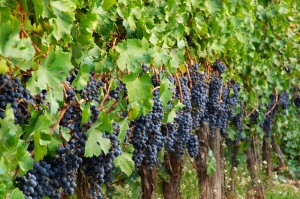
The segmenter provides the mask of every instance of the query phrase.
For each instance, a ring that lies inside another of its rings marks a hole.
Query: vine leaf
[[[0,62],[0,74],[4,74],[8,72],[9,70],[8,66],[7,68],[6,60],[5,59],[1,59]]]
[[[9,22],[1,25],[0,28],[0,54],[9,59],[13,64],[18,65],[19,65],[21,70],[26,70],[31,67],[31,61],[35,54],[35,51],[29,38],[21,39],[19,37],[20,28],[19,27],[20,23],[17,21],[12,21],[14,22]]]
[[[214,156],[213,152],[210,148],[209,151],[207,163],[207,173],[210,177],[211,176],[215,173],[216,169],[216,161],[214,157]]]
[[[27,150],[28,143],[27,145],[20,137],[22,133],[22,129],[19,125],[15,125],[14,119],[14,115],[12,110],[8,105],[5,114],[5,118],[0,120],[0,158],[1,156],[0,163],[0,173],[7,173],[18,168],[21,174],[23,174],[33,167],[33,160]]]
[[[129,128],[129,121],[130,123],[129,119],[125,118],[127,119],[122,120],[118,122],[120,129],[120,131],[118,137],[120,141],[120,145],[122,145],[124,141],[126,134],[126,133]]]
[[[41,16],[43,12],[44,8],[44,6],[43,1],[38,0],[34,0],[32,1],[34,5],[35,15],[36,21],[38,21],[38,20]]]
[[[122,155],[121,155],[116,158],[115,158],[114,162],[116,166],[120,167],[121,171],[125,173],[128,176],[130,176],[135,169],[133,160],[132,159],[133,146],[131,145],[130,145],[123,151]]]
[[[13,189],[13,191],[11,193],[10,198],[17,199],[24,199],[25,198],[23,194],[23,192],[22,192],[17,188]]]
[[[173,123],[176,116],[179,111],[184,107],[185,107],[185,105],[181,103],[178,99],[172,101],[172,108],[170,108],[166,110],[165,111],[165,112],[163,120],[164,123]]]
[[[32,77],[27,83],[27,89],[30,90],[31,94],[38,94],[41,90],[46,89],[50,90],[52,95],[51,96],[51,112],[55,114],[57,111],[58,101],[63,101],[63,89],[61,84],[67,77],[69,72],[73,67],[70,61],[69,54],[63,52],[59,51],[49,53],[46,60],[44,61],[42,66],[36,71],[32,72]]]
[[[38,116],[37,121],[36,119],[33,123],[29,123],[34,127],[32,134],[33,134],[34,146],[34,148],[35,160],[38,161],[42,159],[47,153],[47,148],[48,144],[50,144],[52,139],[50,127],[51,126],[51,122],[47,117],[46,115],[41,115],[43,116]]]
[[[168,102],[170,101],[173,95],[173,89],[175,88],[174,84],[172,84],[169,80],[166,75],[161,75],[160,80],[160,99],[165,110],[166,110]]]
[[[215,15],[219,10],[220,12],[220,8],[221,4],[218,2],[220,1],[214,0],[208,0],[206,1],[205,2],[205,6],[207,10],[211,15]]]
[[[149,50],[149,45],[148,41],[144,40],[133,39],[129,39],[125,41],[124,41],[116,46],[116,51],[120,54],[118,59],[117,60],[117,64],[120,70],[124,71],[126,68],[128,71],[132,71],[137,72],[141,71],[141,64],[142,62],[146,63],[149,62],[150,58],[150,54],[151,50]]]
[[[102,123],[97,122],[87,131],[88,137],[85,148],[85,152],[84,156],[87,157],[92,157],[93,155],[98,156],[100,155],[102,151],[106,154],[108,153],[110,146],[110,140],[106,138],[103,138],[103,132],[97,128],[102,125],[100,124]]]
[[[89,73],[91,69],[92,68],[88,65],[86,64],[82,64],[84,65],[81,65],[77,75],[73,82],[72,83],[73,86],[75,86],[77,90],[80,90],[84,88],[89,79]]]
[[[103,0],[102,5],[102,6],[105,10],[109,10],[116,2],[116,0]]]
[[[85,104],[81,104],[80,108],[82,111],[82,120],[81,122],[83,123],[88,122],[91,115],[90,104],[91,103],[87,103]]]
[[[72,26],[73,26],[73,22],[75,19],[75,9],[76,9],[75,5],[72,0],[69,0],[65,1],[51,1],[50,3],[52,7],[53,13],[56,17],[57,18],[50,18],[49,22],[52,27],[54,27],[54,29],[52,33],[56,40],[59,40],[64,37],[68,35],[70,35]]]
[[[137,77],[134,75],[127,75],[123,80],[123,81],[126,85],[128,96],[129,102],[133,104],[139,104],[140,110],[142,110],[144,114],[146,114],[151,110],[152,106],[153,103],[149,103],[149,100],[146,99],[152,99],[153,97],[151,90],[152,85],[151,80],[149,74],[142,74],[142,76],[141,77]],[[133,107],[132,108],[136,110],[133,105]]]

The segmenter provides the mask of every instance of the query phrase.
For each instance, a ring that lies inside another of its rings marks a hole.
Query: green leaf
[[[162,74],[160,78],[160,99],[162,102],[164,109],[168,108],[167,107],[168,102],[170,101],[173,95],[173,89],[175,89],[175,85],[172,84],[167,77],[167,76]]]
[[[106,154],[108,153],[110,146],[110,140],[106,138],[103,138],[103,132],[97,129],[98,128],[100,124],[97,125],[97,123],[87,131],[88,137],[85,148],[85,152],[84,156],[87,157],[92,157],[93,155],[98,156],[100,155],[102,151]]]
[[[128,114],[128,118],[132,120],[136,118],[140,115],[141,110],[140,105],[137,101],[133,101],[135,102],[130,102],[128,105],[128,110],[129,108]]]
[[[23,192],[21,191],[17,188],[15,188],[11,193],[10,198],[15,199],[24,199],[25,198]]]
[[[141,63],[149,61],[150,59],[149,43],[145,40],[129,39],[120,43],[116,46],[116,51],[120,54],[117,60],[117,64],[119,69],[123,71],[126,69],[129,71],[133,71],[136,72],[141,71]]]
[[[206,1],[205,2],[205,7],[207,10],[211,15],[215,15],[219,10],[220,12],[221,4],[220,6],[221,2],[217,0],[208,0]]]
[[[33,137],[34,139],[34,156],[36,161],[42,160],[43,158],[47,153],[47,145],[43,145],[40,143],[41,137],[40,132],[35,132]]]
[[[125,173],[128,176],[130,176],[135,169],[134,163],[132,159],[132,152],[128,152],[128,148],[127,151],[124,151],[121,155],[116,158],[115,158],[114,162],[116,166],[120,167],[121,171]],[[132,145],[130,145],[126,148],[132,147]]]
[[[148,100],[153,98],[151,91],[152,86],[151,79],[149,75],[149,74],[144,73],[141,77],[137,77],[134,75],[127,75],[123,80],[123,81],[126,85],[128,96],[129,102],[138,103],[140,107],[141,108],[145,108],[149,110],[150,110],[152,106],[150,105]]]
[[[27,150],[28,144],[24,144],[26,143],[22,141],[19,141],[19,144],[16,155],[16,158],[18,162],[19,168],[21,170],[19,170],[22,175],[26,173],[28,171],[33,168],[33,159],[32,159],[30,154]]]
[[[56,114],[58,106],[58,101],[63,101],[63,92],[62,83],[67,77],[69,72],[73,67],[70,61],[69,54],[58,50],[57,51],[49,53],[46,60],[44,61],[42,66],[36,71],[32,72],[32,77],[27,83],[27,89],[29,89],[32,94],[38,94],[41,90],[45,89],[49,91],[49,94],[46,99],[50,99],[51,104],[51,113]]]
[[[6,74],[9,70],[8,66],[7,68],[6,60],[5,59],[1,59],[0,62],[0,74]]]
[[[77,75],[73,82],[72,81],[72,85],[76,87],[77,90],[80,90],[84,88],[89,79],[89,73],[91,69],[91,67],[89,65],[85,64],[83,65],[81,65]]]
[[[21,133],[22,135],[22,130],[20,126],[14,123],[14,115],[12,110],[8,105],[5,114],[5,118],[0,120],[0,158],[1,156],[0,163],[0,173],[7,172],[17,169],[17,166],[19,166],[21,175],[23,174],[33,167],[33,161],[27,149],[28,145],[20,138]],[[16,164],[11,164],[13,162]]]
[[[69,141],[71,137],[70,130],[69,128],[63,127],[61,125],[61,129],[62,137],[67,141]]]
[[[118,137],[120,141],[121,146],[122,145],[124,141],[126,134],[126,133],[129,128],[129,122],[130,122],[128,118],[127,118],[125,119],[124,119],[118,122],[120,130]]]
[[[36,118],[38,119],[29,124],[34,125],[33,132],[32,131],[34,141],[34,145],[35,159],[38,161],[42,159],[47,153],[47,145],[50,144],[51,139],[52,139],[50,127],[52,123],[51,122],[49,118],[45,115],[43,115]]]
[[[15,21],[11,22],[3,23],[0,27],[0,54],[8,59],[14,64],[19,65],[21,69],[25,70],[31,67],[31,60],[34,56],[35,55],[35,51],[33,47],[29,38],[20,39],[19,36],[20,28],[19,24],[20,25],[18,21]]]
[[[210,177],[211,176],[215,173],[216,169],[216,161],[214,157],[213,151],[210,149],[209,150],[209,154],[207,162],[207,173]]]
[[[103,0],[102,5],[102,6],[105,10],[109,10],[116,2],[116,0]]]
[[[178,113],[185,105],[180,102],[180,101],[176,99],[172,102],[172,106],[173,108],[171,109],[167,109],[165,112],[163,120],[163,123],[173,123],[175,118],[178,115],[176,114],[181,114],[179,113]]]
[[[3,156],[0,158],[0,175],[2,175],[6,174],[7,170],[7,166]]]
[[[52,33],[56,40],[59,40],[64,37],[68,35],[70,35],[72,26],[73,26],[73,22],[75,19],[75,10],[76,8],[73,1],[71,0],[65,0],[63,1],[51,1],[50,4],[52,8],[54,14],[56,18],[50,18],[49,22],[52,27],[54,27],[53,33]]]
[[[91,103],[85,103],[84,105],[84,103],[80,105],[80,109],[82,110],[82,118],[81,122],[83,123],[88,122],[91,115],[90,104]]]
[[[34,5],[34,10],[36,21],[38,21],[38,20],[41,16],[43,12],[44,7],[43,2],[44,1],[38,0],[32,0],[32,1]]]
[[[159,170],[158,174],[161,179],[166,182],[170,182],[170,175],[166,168],[164,167],[163,167],[160,169]]]

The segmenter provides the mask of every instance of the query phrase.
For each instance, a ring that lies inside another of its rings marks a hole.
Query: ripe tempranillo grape
[[[118,100],[120,94],[122,91],[124,96],[125,95],[126,97],[127,92],[125,84],[122,82],[120,82],[116,89],[110,91],[110,93],[109,93],[111,97],[117,100]]]
[[[70,85],[76,77],[77,73],[75,69],[67,79],[68,88],[62,94],[65,98],[65,102],[68,106],[59,124],[60,126],[70,129],[70,137],[69,141],[64,141],[63,145],[59,147],[54,158],[48,158],[39,162],[34,162],[34,168],[26,173],[23,177],[18,177],[17,184],[20,190],[24,193],[27,198],[42,198],[46,196],[50,198],[61,198],[61,191],[66,195],[73,195],[76,184],[76,173],[80,170],[85,173],[88,179],[90,198],[102,198],[101,188],[100,184],[106,184],[108,188],[111,188],[109,184],[112,180],[113,159],[122,153],[117,137],[119,130],[118,126],[114,123],[114,132],[111,134],[103,133],[103,137],[110,139],[111,143],[111,147],[107,154],[102,153],[96,157],[88,158],[84,157],[85,147],[87,139],[87,131],[97,120],[100,113],[95,104],[99,103],[99,88],[104,85],[101,80],[96,78],[90,74],[89,81],[84,89],[78,90]],[[86,101],[91,102],[90,111],[91,109],[91,115],[87,123],[82,123],[82,112],[74,98],[77,93]],[[35,100],[37,104],[44,103],[46,92],[42,91]],[[23,89],[26,96],[30,99],[30,94]],[[13,89],[5,89],[9,91]],[[38,99],[41,103],[37,103]],[[15,88],[20,89],[20,87]]]
[[[207,106],[207,115],[208,113],[210,132],[211,130],[211,135],[214,136],[214,131],[217,126],[218,115],[218,111],[220,107],[219,99],[222,86],[222,79],[219,77],[213,74],[209,85],[209,96]]]
[[[191,70],[190,74],[191,74],[192,83],[191,94],[191,100],[193,108],[192,112],[193,120],[193,129],[197,129],[201,127],[203,123],[207,121],[207,114],[206,105],[208,101],[208,87],[209,87],[207,83],[208,82],[207,78],[205,74],[202,74],[196,71]],[[196,66],[192,67],[195,68],[199,68]]]
[[[152,110],[145,116],[141,116],[131,123],[131,127],[134,127],[131,135],[130,140],[134,147],[133,158],[136,168],[139,168],[141,164],[145,165],[146,167],[150,169],[156,164],[158,160],[157,158],[159,153],[163,147],[163,138],[162,134],[160,130],[161,126],[161,121],[163,117],[163,109],[162,104],[159,98],[159,89],[153,91],[153,98],[154,104]]]
[[[103,133],[102,137],[110,139],[111,143],[111,147],[106,155],[102,152],[99,156],[87,157],[83,158],[82,169],[86,176],[91,186],[90,187],[89,194],[90,194],[92,198],[102,198],[101,187],[99,186],[105,183],[108,187],[110,182],[111,184],[113,177],[112,179],[113,162],[115,158],[122,154],[122,152],[117,137],[119,133],[119,127],[115,122],[113,125],[114,131],[113,133],[109,135],[105,133]]]
[[[96,78],[90,74],[89,76],[89,80],[87,84],[88,85],[83,88],[85,89],[80,90],[79,93],[82,99],[84,99],[88,101],[93,101],[93,100],[99,103],[99,88],[103,86],[104,85],[102,81]]]
[[[28,107],[27,103],[31,103],[32,104],[34,103],[33,98],[30,94],[30,92],[23,87],[21,82],[19,78],[15,77],[11,77],[7,74],[3,75],[0,74],[0,88],[1,86],[0,93],[0,118],[4,118],[4,111],[6,108],[7,104],[10,104],[13,110],[15,118],[15,123],[21,123],[27,121],[30,116],[30,114],[27,108]]]
[[[225,72],[226,68],[225,64],[221,63],[223,62],[217,61],[213,64],[213,68],[222,74]]]
[[[285,92],[280,93],[278,97],[278,102],[276,102],[276,95],[274,94],[272,94],[269,96],[270,100],[269,104],[267,106],[265,117],[261,125],[265,132],[267,136],[270,136],[271,134],[271,130],[275,116],[279,109],[280,106],[284,111],[288,106],[289,104],[288,98],[289,100],[289,95],[288,91],[283,91]]]

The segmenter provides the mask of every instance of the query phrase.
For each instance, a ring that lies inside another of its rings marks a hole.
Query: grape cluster
[[[21,177],[18,177],[17,184],[20,190],[24,193],[27,198],[41,198],[45,197],[54,198],[61,198],[62,191],[66,195],[73,195],[76,184],[76,175],[78,171],[83,172],[88,179],[90,189],[89,192],[91,198],[102,198],[101,184],[106,184],[107,188],[111,189],[109,184],[113,178],[112,174],[113,164],[113,160],[122,153],[117,137],[119,133],[119,128],[117,124],[113,124],[114,130],[113,134],[103,133],[103,137],[110,139],[111,147],[106,155],[101,151],[101,155],[90,158],[84,157],[85,147],[87,139],[87,131],[97,120],[100,112],[95,105],[90,105],[91,115],[87,123],[82,123],[82,112],[78,104],[74,103],[75,94],[79,94],[84,100],[91,102],[99,102],[99,89],[104,83],[90,74],[89,81],[83,90],[77,90],[71,86],[72,81],[76,78],[77,71],[75,69],[67,79],[67,84],[64,96],[68,106],[59,124],[63,127],[70,129],[71,136],[69,141],[64,141],[62,146],[59,147],[55,157],[51,159],[43,159],[40,163],[34,162],[34,168]],[[45,101],[46,91],[42,91],[35,99],[37,104]],[[30,99],[32,98],[24,88],[23,94]],[[125,84],[120,84],[123,88]],[[20,88],[14,85],[16,89]]]
[[[285,92],[280,93],[278,99],[278,103],[280,107],[281,105],[281,108],[285,110],[286,109],[288,108],[289,104],[289,95],[288,91],[283,91]]]
[[[239,113],[233,117],[233,121],[234,125],[238,130],[237,138],[235,139],[235,143],[238,143],[241,139],[242,141],[242,135],[243,127],[242,120],[244,115],[244,111],[242,102],[240,101],[239,100],[239,105],[240,109]]]
[[[47,95],[47,92],[44,88],[36,97],[35,95],[35,100],[36,104],[43,104],[45,100]]]
[[[186,149],[191,152],[193,158],[198,152],[198,140],[190,137],[195,137],[191,134],[192,126],[193,120],[192,122],[191,100],[191,96],[189,92],[188,85],[188,80],[187,76],[183,76],[183,77],[179,79],[180,86],[177,81],[174,97],[176,99],[181,99],[180,92],[182,95],[183,103],[185,106],[182,111],[177,113],[175,119],[174,123],[170,123],[163,125],[161,129],[163,133],[164,139],[164,144],[166,151],[175,154],[176,157],[179,157],[183,155]],[[173,78],[169,77],[170,82],[175,82]],[[168,103],[169,107],[172,108],[172,103]],[[197,143],[191,143],[195,141]],[[181,88],[181,92],[180,91]]]
[[[105,184],[109,187],[109,183],[111,183],[113,178],[112,179],[113,162],[115,158],[122,154],[122,152],[117,137],[119,133],[119,127],[115,122],[113,125],[114,129],[113,133],[109,135],[105,133],[103,133],[102,137],[110,139],[111,143],[111,147],[108,152],[109,153],[105,154],[102,152],[99,156],[95,156],[86,158],[83,158],[83,160],[82,169],[86,176],[90,185],[89,194],[90,194],[92,198],[102,198],[102,189],[100,185]]]
[[[280,93],[278,97],[278,102],[276,102],[276,95],[274,94],[269,95],[270,101],[267,107],[264,119],[261,125],[267,136],[270,136],[271,132],[271,128],[277,112],[279,111],[279,107],[281,107],[284,111],[289,105],[289,95],[288,91],[283,91],[285,92]]]
[[[212,67],[216,70],[222,74],[226,71],[226,65],[219,61],[216,61],[213,65]]]
[[[61,188],[66,195],[70,195],[74,194],[74,190],[76,186],[75,179],[75,172],[72,170],[68,171],[64,164],[63,158],[57,157],[52,160],[48,162],[47,161],[35,162],[33,169],[28,172],[22,177],[17,177],[16,181],[19,188],[28,198],[37,199],[45,197],[45,196],[58,199],[61,198]]]
[[[206,105],[208,101],[208,92],[207,94],[208,89],[207,78],[205,74],[198,73],[197,71],[191,71],[192,88],[191,89],[191,100],[193,107],[192,113],[193,119],[193,129],[197,129],[201,127],[202,126],[204,122],[206,122],[207,117],[206,112],[207,114]],[[193,67],[197,69],[199,67]]]
[[[198,154],[199,144],[198,140],[198,136],[196,135],[190,135],[188,141],[187,139],[186,147],[188,151],[188,154],[192,157],[196,157]]]
[[[187,76],[183,76],[182,78],[179,78],[180,85],[183,99],[183,102],[181,102],[185,105],[184,110],[190,110],[192,106],[191,103],[191,97],[188,86],[188,80]],[[175,98],[180,99],[180,90],[179,85],[176,85],[176,91]]]
[[[215,73],[211,75],[210,79],[207,78],[206,73],[199,73],[199,64],[195,64],[189,67],[189,71],[191,75],[192,85],[191,91],[192,107],[193,125],[193,129],[197,129],[204,125],[208,121],[211,133],[211,136],[214,136],[214,132],[215,128],[219,128],[222,136],[226,137],[230,122],[235,126],[238,125],[238,129],[242,129],[241,120],[242,114],[236,114],[237,110],[238,98],[240,90],[240,85],[233,81],[228,82],[225,84],[222,83],[222,78],[219,74]],[[216,61],[212,67],[216,72],[217,70],[220,74],[225,73],[226,67],[221,61]],[[237,133],[241,135],[241,130]],[[240,118],[237,120],[235,119]]]
[[[153,98],[154,104],[152,109],[148,115],[144,116],[140,116],[129,125],[133,128],[132,136],[131,134],[130,140],[134,147],[133,158],[134,163],[135,161],[136,168],[139,168],[141,164],[145,165],[149,169],[153,167],[157,162],[157,158],[159,153],[163,147],[163,138],[162,134],[160,130],[161,126],[161,121],[163,117],[163,109],[162,104],[159,98],[159,89],[153,91]]]
[[[10,104],[13,110],[15,117],[15,123],[19,123],[27,121],[27,120],[30,116],[30,114],[27,109],[27,103],[31,103],[32,104],[34,103],[33,98],[30,94],[30,92],[23,87],[21,82],[19,78],[15,78],[8,76],[10,75],[4,74],[6,75],[0,75],[0,118],[4,118],[4,111],[6,108],[6,104]]]
[[[113,98],[117,100],[118,100],[121,92],[123,92],[123,95],[126,96],[127,92],[125,84],[122,82],[120,82],[116,89],[110,91],[109,95]]]
[[[166,151],[171,152],[175,152],[174,145],[174,141],[175,143],[177,132],[176,134],[177,128],[177,124],[175,123],[166,123],[168,124],[163,124],[161,127],[161,131],[163,135],[164,139],[164,146]]]
[[[207,112],[209,121],[209,125],[212,136],[214,136],[214,131],[217,126],[218,116],[218,114],[220,106],[220,94],[222,86],[222,79],[219,77],[213,74],[209,85],[209,95],[207,105]]]
[[[264,119],[262,123],[262,127],[265,132],[267,136],[270,136],[271,132],[271,127],[275,117],[277,110],[278,112],[278,107],[276,104],[274,107],[274,105],[276,102],[276,98],[275,94],[272,94],[268,97],[270,98],[270,102],[268,106],[267,107],[267,111],[265,115]]]
[[[100,80],[99,80],[91,74],[89,74],[89,80],[87,84],[88,85],[83,88],[85,89],[79,90],[79,93],[82,99],[85,99],[87,101],[93,101],[93,100],[99,103],[100,103],[99,98],[99,88],[103,86],[104,85],[102,81]]]

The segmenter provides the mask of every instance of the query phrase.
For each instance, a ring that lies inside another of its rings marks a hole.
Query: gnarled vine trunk
[[[263,139],[262,154],[262,158],[265,172],[267,176],[268,180],[270,180],[272,175],[272,165],[271,158],[272,160],[271,151],[270,143],[269,139],[271,139],[266,135],[264,135]]]
[[[280,169],[285,167],[285,163],[284,156],[281,150],[279,145],[277,144],[276,139],[274,135],[272,135],[272,147],[277,156],[279,160],[279,164],[275,169],[274,167],[273,171],[277,171],[280,170]]]
[[[261,185],[263,184],[258,183],[259,177],[260,167],[258,155],[257,151],[258,139],[257,141],[257,136],[256,134],[252,137],[250,146],[245,152],[245,153],[247,157],[247,167],[250,174],[252,180],[252,184],[247,191],[246,199],[265,199],[265,191],[263,186]]]
[[[164,181],[163,184],[163,191],[164,199],[181,199],[182,197],[180,191],[180,183],[182,174],[182,170],[183,168],[181,160],[178,158],[176,158],[176,155],[172,153],[165,153],[164,160],[164,165],[165,167],[168,171],[170,176],[169,178],[169,182]]]
[[[199,142],[199,152],[196,161],[198,177],[198,183],[199,195],[201,199],[207,199],[211,198],[211,195],[209,183],[209,177],[207,173],[207,164],[209,149],[208,142],[209,132],[209,128],[208,124],[206,124],[201,128],[199,128],[196,132],[198,136]]]
[[[88,198],[90,197],[88,192],[89,188],[89,184],[86,177],[85,176],[83,172],[79,169],[78,168],[77,177],[77,186],[75,192],[76,190],[76,194],[77,198]]]
[[[145,199],[154,199],[156,198],[157,180],[157,170],[156,166],[152,166],[154,167],[150,170],[148,170],[146,166],[142,165],[141,165],[140,169],[140,173],[142,190],[142,198]]]
[[[229,186],[228,187],[226,191],[226,195],[227,199],[235,199],[237,198],[236,189],[236,174],[237,168],[239,163],[237,159],[237,155],[240,147],[239,144],[234,144],[232,141],[231,158],[231,166],[230,175],[230,179],[228,183]]]
[[[211,149],[213,152],[216,163],[216,169],[214,174],[213,175],[209,177],[209,185],[211,189],[211,199],[223,199],[224,197],[224,170],[223,172],[224,167],[222,143],[222,138],[220,134],[220,132],[218,128],[216,128],[214,133],[214,137],[210,136],[209,141],[209,145]]]

